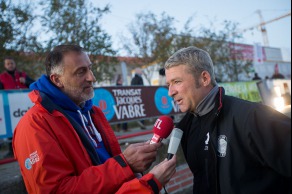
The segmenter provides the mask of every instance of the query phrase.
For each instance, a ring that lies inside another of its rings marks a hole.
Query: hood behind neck
[[[91,99],[82,104],[85,105],[81,107],[76,105],[70,98],[54,85],[46,75],[42,75],[37,81],[31,84],[29,88],[33,90],[37,90],[44,93],[49,96],[52,101],[66,111],[72,111],[77,113],[77,110],[79,110],[83,113],[87,112],[91,109],[93,104]]]

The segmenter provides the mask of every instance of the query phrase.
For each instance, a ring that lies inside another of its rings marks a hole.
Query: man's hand
[[[142,172],[148,169],[155,160],[156,158],[158,148],[162,146],[162,143],[149,144],[149,140],[148,142],[132,144],[127,147],[124,151],[123,154],[129,165],[133,171],[133,172],[137,173]]]
[[[149,173],[153,174],[154,175],[156,179],[158,179],[160,183],[164,186],[171,178],[176,171],[176,157],[175,155],[171,158],[173,159],[168,160],[166,159],[154,167]]]

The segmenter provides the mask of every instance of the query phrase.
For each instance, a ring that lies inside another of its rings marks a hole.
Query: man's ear
[[[202,82],[203,86],[207,86],[211,84],[211,78],[210,74],[206,71],[203,71],[201,75],[202,77]]]
[[[63,84],[59,76],[60,75],[55,74],[51,74],[50,77],[50,79],[54,84],[55,85],[60,88],[64,87],[63,86]]]

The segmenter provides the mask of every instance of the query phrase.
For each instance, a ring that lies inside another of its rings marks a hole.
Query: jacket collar
[[[209,93],[198,105],[195,111],[194,115],[197,116],[203,116],[209,113],[213,109],[215,105],[215,101],[216,95],[218,91],[218,86],[216,85]]]

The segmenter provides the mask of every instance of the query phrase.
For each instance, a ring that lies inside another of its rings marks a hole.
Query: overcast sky
[[[111,4],[111,12],[103,17],[102,22],[103,27],[113,38],[115,48],[119,48],[119,35],[128,33],[127,25],[135,21],[135,14],[144,12],[146,13],[150,11],[158,15],[164,12],[176,19],[176,27],[179,31],[190,16],[194,16],[195,24],[191,27],[198,28],[198,25],[209,25],[211,21],[216,21],[221,24],[224,20],[228,20],[239,23],[239,28],[244,29],[258,24],[261,22],[256,10],[261,10],[264,21],[269,21],[290,12],[291,14],[291,0],[246,0],[242,1],[238,0],[178,0],[180,1],[171,0],[94,0],[95,5],[101,6],[107,4]],[[275,21],[266,25],[269,43],[271,47],[283,48],[287,48],[291,50],[291,15],[289,16]],[[261,32],[256,28],[255,28],[244,33],[244,43],[248,44],[261,43],[263,46],[263,40]]]

